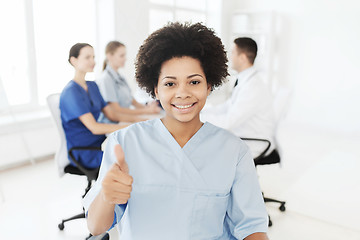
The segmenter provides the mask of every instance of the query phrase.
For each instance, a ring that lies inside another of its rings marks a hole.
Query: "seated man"
[[[271,147],[265,155],[269,154],[275,147],[273,136],[274,136],[275,124],[272,94],[268,86],[260,77],[258,72],[254,66],[254,62],[257,54],[257,45],[255,41],[249,38],[237,38],[234,41],[231,57],[232,63],[232,68],[238,72],[237,79],[231,97],[226,102],[213,107],[208,108],[202,112],[201,121],[207,121],[232,132],[237,136],[244,138],[255,138],[266,139],[271,142]],[[262,153],[265,149],[267,145],[263,142],[253,141],[247,141],[254,159]]]

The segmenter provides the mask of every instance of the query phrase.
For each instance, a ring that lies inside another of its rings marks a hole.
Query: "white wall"
[[[96,40],[97,42],[95,50],[95,55],[96,63],[95,68],[96,76],[99,76],[102,72],[103,64],[105,57],[105,49],[107,44],[111,41],[116,40],[115,35],[115,23],[114,19],[115,17],[115,13],[114,0],[101,0],[96,2],[96,17],[97,23],[96,28],[97,26],[96,33],[97,31]]]
[[[237,0],[233,2],[236,9],[269,10],[274,10],[278,17],[280,34],[276,40],[277,60],[279,64],[279,80],[285,85],[291,86],[295,89],[292,104],[288,117],[293,122],[346,134],[360,135],[360,78],[357,73],[360,65],[360,30],[359,26],[360,20],[360,2],[355,0],[332,1],[316,0]]]
[[[11,124],[0,126],[0,151],[1,155],[0,162],[0,170],[12,167],[24,163],[28,163],[33,160],[53,155],[59,146],[59,137],[55,125],[49,117],[38,118],[31,121],[17,122]]]
[[[148,24],[149,15],[148,8],[148,0],[127,1],[121,0],[114,0],[115,2],[115,37],[126,45],[127,49],[127,60],[125,68],[124,67],[123,72],[132,88],[134,89],[136,86],[135,77],[134,79],[135,69],[134,62],[139,48],[148,35]]]

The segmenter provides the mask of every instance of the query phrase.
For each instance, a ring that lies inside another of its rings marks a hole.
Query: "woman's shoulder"
[[[241,139],[235,135],[231,132],[223,128],[216,126],[209,122],[205,122],[206,125],[209,132],[210,130],[211,134],[211,135],[215,136],[220,139],[226,139],[233,142],[241,142]]]
[[[219,127],[212,124],[208,122],[206,122],[207,127],[209,136],[211,137],[212,141],[220,142],[224,144],[227,148],[228,149],[237,149],[244,153],[246,152],[248,148],[245,142],[239,137],[234,134],[228,130]]]
[[[103,70],[105,71],[102,71],[98,78],[96,79],[96,83],[98,83],[98,84],[103,82],[107,82],[112,80],[111,76],[107,70]]]
[[[86,81],[89,88],[90,87],[96,87],[97,88],[98,87],[95,81]]]
[[[88,88],[92,90],[92,91],[96,91],[96,92],[100,93],[99,87],[97,83],[94,81],[87,81],[87,84]]]
[[[146,139],[150,136],[150,137],[157,133],[156,126],[155,126],[157,119],[152,119],[154,120],[150,120],[134,123],[125,128],[118,130],[114,132],[114,136],[116,139],[125,141],[125,139],[129,142],[131,138],[137,141],[145,140]]]
[[[70,81],[69,81],[63,89],[61,93],[60,97],[63,97],[69,94],[71,94],[75,91],[77,91],[77,84],[72,80]]]

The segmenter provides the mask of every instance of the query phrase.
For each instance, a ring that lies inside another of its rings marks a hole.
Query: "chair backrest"
[[[68,154],[67,149],[65,134],[63,128],[61,120],[61,114],[59,106],[60,96],[59,92],[55,94],[52,94],[47,97],[47,103],[54,121],[58,130],[60,138],[60,146],[58,150],[55,155],[55,161],[57,164],[59,175],[61,176],[65,174],[64,169],[70,162],[68,158]]]

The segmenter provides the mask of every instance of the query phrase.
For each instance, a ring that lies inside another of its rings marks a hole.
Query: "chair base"
[[[264,197],[264,201],[265,203],[268,202],[272,202],[279,203],[280,205],[279,209],[282,213],[283,212],[286,210],[285,204],[287,203],[284,201],[282,201],[270,198]]]
[[[110,239],[110,235],[107,233],[102,234],[97,236],[94,236],[90,234],[86,239],[87,240],[108,240]]]
[[[271,227],[273,225],[272,221],[270,217],[270,215],[268,215],[268,227]]]
[[[85,218],[85,213],[81,213],[67,219],[61,220],[63,221],[59,224],[58,225],[59,230],[63,230],[65,227],[64,223],[72,220],[78,219]]]
[[[264,202],[267,203],[265,202],[270,202],[279,203],[280,205],[279,209],[282,213],[283,212],[286,210],[285,204],[287,203],[285,201],[281,201],[276,199],[268,198],[263,195]],[[273,224],[271,220],[270,215],[268,215],[269,223],[268,221],[268,225],[270,228]]]

